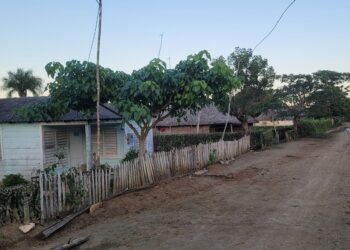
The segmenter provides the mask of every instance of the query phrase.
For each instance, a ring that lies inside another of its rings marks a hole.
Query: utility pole
[[[101,148],[100,141],[100,134],[101,136],[100,129],[100,72],[99,68],[100,54],[100,46],[101,36],[102,16],[102,0],[97,0],[98,6],[98,31],[97,48],[96,69],[96,77],[97,91],[96,106],[96,110],[97,130],[97,144],[96,163],[96,167],[100,167],[100,146]]]
[[[168,57],[168,69],[171,69],[171,57]]]
[[[160,55],[162,47],[163,37],[164,33],[161,33],[160,36],[161,40],[160,38],[160,45],[158,53],[158,60],[160,57]]]

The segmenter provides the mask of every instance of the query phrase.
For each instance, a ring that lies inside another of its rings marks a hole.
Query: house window
[[[127,144],[129,148],[130,149],[134,149],[135,151],[138,147],[137,139],[134,133],[127,133]]]
[[[103,127],[101,128],[100,141],[100,155],[102,156],[113,157],[117,156],[117,131],[116,127]],[[95,154],[97,151],[97,130],[93,128],[92,133],[92,149]]]
[[[67,131],[63,129],[59,129],[45,128],[44,133],[44,165],[46,166],[51,165],[58,162],[66,166],[68,165],[68,140]]]

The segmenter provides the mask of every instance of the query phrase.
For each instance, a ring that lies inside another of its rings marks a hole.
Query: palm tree
[[[8,97],[12,97],[13,93],[17,92],[20,98],[21,97],[25,97],[27,96],[27,92],[29,91],[35,96],[39,95],[42,91],[42,87],[43,83],[42,79],[34,76],[32,70],[28,70],[26,71],[20,68],[15,72],[8,71],[8,77],[5,77],[2,79],[3,83],[3,90],[8,91]]]

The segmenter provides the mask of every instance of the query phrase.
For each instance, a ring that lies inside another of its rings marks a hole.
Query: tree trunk
[[[274,118],[272,118],[273,128],[274,130],[276,143],[279,144],[279,134],[277,130]]]
[[[142,136],[144,135],[141,136],[137,139],[139,139],[139,147],[138,154],[140,158],[144,157],[145,153],[146,153],[145,146],[146,136]]]
[[[201,109],[199,112],[198,110],[197,117],[197,122],[196,133],[198,134],[199,133],[200,123]]]
[[[295,116],[294,118],[293,116],[293,129],[296,135],[298,134],[298,125],[299,117]]]
[[[23,98],[21,97],[27,97],[27,90],[22,90],[24,91],[20,91],[18,92],[19,96],[19,97]]]
[[[249,131],[250,133],[249,129],[249,125],[247,120],[246,119],[242,122],[242,126],[244,135],[249,135]]]

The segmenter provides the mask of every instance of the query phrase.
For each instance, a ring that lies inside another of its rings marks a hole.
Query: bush
[[[335,127],[340,126],[342,125],[345,119],[343,118],[345,117],[338,116],[333,118],[334,124]]]
[[[324,137],[325,135],[327,130],[331,129],[333,127],[334,123],[332,119],[304,119],[299,122],[298,127],[298,135],[302,137],[317,137],[315,138]]]
[[[277,126],[274,128],[273,126],[266,126],[262,127],[253,127],[253,132],[259,131],[263,131],[272,130],[273,132],[274,142],[276,139],[276,133],[277,133],[278,134],[278,138],[277,143],[281,142],[286,141],[288,140],[287,135],[289,138],[290,139],[295,139],[295,137],[293,136],[291,136],[291,134],[293,130],[293,126]],[[276,130],[277,131],[275,133],[275,128]]]
[[[27,184],[29,182],[25,179],[24,179],[22,175],[18,174],[12,174],[8,175],[5,175],[5,176],[2,181],[2,186],[5,187],[9,187],[23,184]]]
[[[217,153],[215,149],[213,149],[210,151],[208,165],[210,165],[215,164],[218,160]]]
[[[273,144],[274,134],[274,130],[270,128],[271,129],[255,129],[251,132],[250,137],[251,135],[251,148],[255,150],[262,150],[269,146],[270,146]]]
[[[131,151],[130,149],[122,160],[122,163],[134,160],[134,159],[138,158],[138,151],[137,151],[133,149],[131,149]]]
[[[210,133],[208,134],[186,134],[164,135],[154,135],[154,149],[157,153],[157,151],[169,151],[175,148],[181,148],[194,145],[210,143],[219,141],[222,137],[222,133]],[[225,133],[224,141],[230,141],[241,138],[243,136],[241,132],[236,132],[232,133]]]

